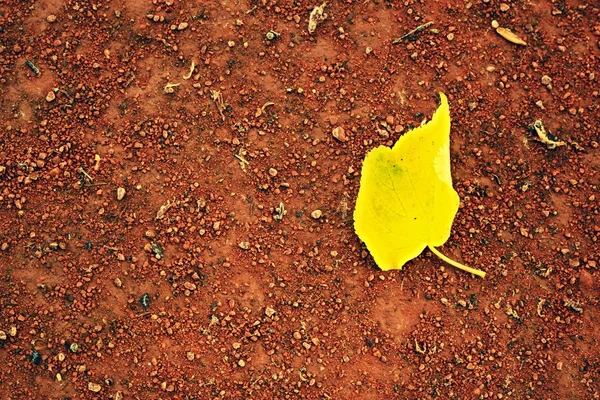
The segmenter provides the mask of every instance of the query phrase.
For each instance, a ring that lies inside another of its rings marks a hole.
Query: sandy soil
[[[80,2],[0,0],[0,399],[599,399],[599,274],[600,10],[597,1],[444,1],[334,0],[325,5],[326,18],[309,34],[309,15],[317,2],[272,0]],[[364,155],[375,146],[389,144],[433,114],[440,90],[448,95],[452,115],[451,154],[454,182],[462,203],[444,253],[489,274],[482,280],[449,267],[427,251],[399,271],[381,272],[354,233],[352,216]],[[538,119],[562,146],[550,149],[530,127]],[[494,31],[493,19],[528,43],[524,46],[510,43]],[[393,44],[394,40],[430,20],[434,24]]]

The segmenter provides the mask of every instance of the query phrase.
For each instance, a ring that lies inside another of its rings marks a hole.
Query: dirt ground
[[[0,399],[600,399],[599,217],[600,153],[600,9],[598,1],[548,1],[449,0],[445,1],[331,0],[324,8],[325,17],[309,35],[309,14],[318,3],[304,1],[250,0],[197,1],[139,0],[97,2],[12,0],[0,3]],[[389,144],[433,114],[441,91],[448,95],[452,118],[451,155],[454,183],[462,202],[444,251],[451,258],[488,272],[484,280],[449,267],[427,250],[399,271],[381,272],[354,232],[352,216],[364,155],[377,145]],[[540,119],[552,139],[565,143],[555,148],[542,143],[531,125]],[[494,20],[528,43],[524,46],[505,41],[491,25]],[[392,45],[393,40],[428,22],[434,23]]]

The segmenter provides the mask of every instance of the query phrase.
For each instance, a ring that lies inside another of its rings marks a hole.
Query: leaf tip
[[[439,94],[442,105],[443,104],[448,102],[447,97],[444,93],[440,91]]]

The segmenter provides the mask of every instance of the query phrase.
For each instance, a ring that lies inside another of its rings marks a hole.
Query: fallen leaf
[[[496,27],[496,32],[505,39],[510,42],[516,44],[525,46],[528,44],[527,43],[509,29],[508,28],[498,27],[497,29]]]
[[[452,186],[449,143],[450,123],[449,107],[446,96],[441,92],[441,104],[431,121],[403,135],[392,148],[380,146],[370,151],[364,160],[358,196],[354,213],[354,224],[356,233],[366,245],[378,266],[383,270],[401,269],[406,262],[416,257],[427,247],[440,258],[454,266],[484,278],[485,272],[468,267],[451,260],[438,251],[434,246],[441,246],[448,240],[452,223],[460,202],[459,196]]]

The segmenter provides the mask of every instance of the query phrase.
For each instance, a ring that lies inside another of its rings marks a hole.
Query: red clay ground
[[[326,5],[327,18],[311,36],[306,29],[314,2],[265,0],[85,2],[0,1],[0,222],[0,399],[390,399],[599,399],[599,307],[599,73],[600,9],[595,1],[411,1],[335,0]],[[451,257],[489,273],[483,281],[447,266],[427,251],[398,271],[380,272],[353,231],[352,215],[363,157],[373,146],[389,144],[433,113],[440,90],[449,96],[453,121],[451,153],[454,182],[463,201],[444,251]],[[566,146],[548,149],[529,128],[537,118]],[[529,43],[520,47],[499,37],[490,24],[495,19]],[[430,20],[435,24],[394,46],[392,40]],[[342,142],[331,135],[336,126],[345,129]],[[24,64],[28,59],[40,70],[39,77]],[[281,35],[270,42],[265,36],[270,29]],[[146,292],[150,301],[146,310],[139,301]],[[117,188],[127,192],[117,201]]]

